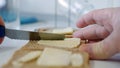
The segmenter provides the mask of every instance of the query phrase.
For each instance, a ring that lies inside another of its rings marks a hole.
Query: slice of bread
[[[72,66],[78,67],[83,65],[84,62],[83,57],[81,54],[74,53],[76,54],[72,54],[71,57],[71,62]]]
[[[53,28],[52,33],[63,34],[72,34],[73,33],[73,29],[70,27],[66,28],[60,29],[54,29]]]
[[[42,51],[34,51],[30,52],[23,56],[12,62],[12,65],[15,67],[22,67],[23,65],[24,64],[28,62],[32,62],[31,61],[36,59],[37,58],[41,55]]]
[[[73,36],[71,36],[73,32],[70,30],[72,29],[68,30],[69,31],[65,33],[65,31],[62,33],[67,34],[69,34],[69,37],[71,37],[64,40],[58,40],[60,41],[56,40],[53,41],[49,40],[42,40],[42,42],[38,41],[30,41],[24,46],[19,50],[14,53],[14,54],[8,63],[2,66],[4,67],[1,68],[89,68],[89,57],[87,53],[85,52],[83,52],[79,51],[79,47],[81,44],[85,44],[86,41],[74,38],[70,38]],[[46,32],[50,31],[48,32],[53,32],[53,29],[49,30],[43,30],[45,31],[41,30],[44,32],[44,31]]]
[[[80,52],[76,51],[78,52],[64,50],[62,49],[50,48],[46,48],[48,49],[36,50],[19,50],[15,52],[13,56],[8,63],[3,66],[2,68],[89,68],[89,57],[87,53],[79,51]],[[13,64],[14,62],[15,61],[21,58],[22,57],[23,57],[27,54],[32,53],[30,52],[34,52],[35,51],[39,51],[43,52],[40,57],[35,59],[28,62],[27,62],[20,64]],[[77,63],[77,64],[74,63],[78,62]],[[54,64],[55,62],[55,66]]]
[[[42,51],[33,51],[31,52],[30,52],[17,60],[16,61],[16,62],[21,63],[23,63],[31,61],[37,58],[41,55]]]
[[[42,54],[37,61],[37,65],[42,66],[69,66],[70,62],[70,57],[72,53],[71,51],[61,50],[63,49],[49,48],[45,48]]]
[[[80,38],[67,38],[63,40],[42,40],[38,41],[38,44],[45,46],[49,46],[63,48],[75,48],[79,46],[80,44],[80,40],[81,42]]]

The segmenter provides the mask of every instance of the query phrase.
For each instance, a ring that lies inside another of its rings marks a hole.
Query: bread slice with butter
[[[42,66],[69,66],[70,62],[70,57],[72,54],[72,52],[71,51],[61,50],[63,49],[49,48],[45,48],[42,54],[37,61],[37,65]]]
[[[80,44],[80,40],[81,42],[80,38],[67,38],[63,40],[42,40],[38,41],[38,45],[39,44],[43,46],[49,46],[53,47],[66,48],[75,48],[79,46]]]
[[[79,46],[85,42],[77,38],[66,38],[68,39],[60,40],[53,40],[55,41],[47,40],[42,40],[42,42],[40,41],[30,41],[24,46],[19,50],[14,53],[14,54],[8,63],[2,66],[4,67],[1,68],[89,68],[89,55],[85,52],[83,52],[79,51]],[[73,35],[71,34],[73,33],[70,28],[69,32],[64,33],[66,32],[61,32],[61,33]],[[54,31],[55,34],[57,31]],[[50,31],[53,32],[53,30]],[[59,34],[60,32],[58,30]]]
[[[36,29],[36,31],[41,32],[50,33],[63,34],[64,34],[66,38],[72,38],[72,35],[75,30],[76,29],[74,29],[70,27],[65,27],[67,28],[44,28]]]
[[[89,68],[89,57],[87,53],[79,51],[80,52],[76,52],[62,49],[50,48],[44,48],[46,49],[39,50],[35,50],[35,51],[42,52],[40,56],[38,56],[40,57],[32,60],[29,60],[29,62],[20,62],[23,64],[15,64],[14,61],[19,60],[21,58],[23,58],[26,54],[30,54],[30,53],[34,55],[33,51],[34,53],[34,50],[20,50],[15,52],[15,53],[9,62],[2,67],[3,68]],[[26,57],[25,61],[27,59]]]
[[[52,32],[52,33],[63,34],[72,34],[74,30],[72,28],[68,27],[67,28],[59,29],[61,28],[57,29],[53,29]]]
[[[41,55],[42,51],[33,51],[31,52],[30,52],[17,60],[15,61],[19,63],[24,63],[28,62],[37,58]]]
[[[42,51],[32,51],[28,53],[20,58],[19,58],[16,60],[12,62],[12,65],[15,67],[22,67],[24,63],[30,62],[31,61],[37,58],[41,55]]]

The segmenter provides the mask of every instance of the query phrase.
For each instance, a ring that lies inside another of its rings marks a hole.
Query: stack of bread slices
[[[66,36],[67,37],[63,40],[46,40],[34,41],[30,41],[24,46],[20,49],[16,51],[12,57],[9,61],[9,62],[4,65],[3,64],[3,68],[89,68],[89,57],[87,53],[85,52],[80,51],[79,48],[81,44],[85,44],[84,41],[79,38],[72,38],[72,33],[75,31],[71,28],[65,28],[64,29],[60,29],[44,30],[40,31],[42,30],[39,31],[44,32],[48,32],[61,34],[65,34]]]

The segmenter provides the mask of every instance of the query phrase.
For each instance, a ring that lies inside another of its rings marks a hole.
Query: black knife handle
[[[0,25],[0,38],[1,38],[5,36],[5,26]]]

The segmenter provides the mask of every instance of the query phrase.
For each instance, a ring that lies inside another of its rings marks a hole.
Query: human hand
[[[105,9],[95,10],[85,15],[81,18],[80,19],[77,24],[77,27],[82,28],[80,29],[73,34],[73,37],[77,37],[83,39],[88,39],[90,41],[94,41],[91,43],[89,43],[81,46],[80,49],[80,50],[88,52],[91,58],[94,59],[107,59],[119,52],[120,52],[120,8],[107,8]]]
[[[4,32],[5,26],[4,28],[4,23],[1,17],[0,18],[0,45],[4,39],[4,35],[3,37],[4,34]]]

